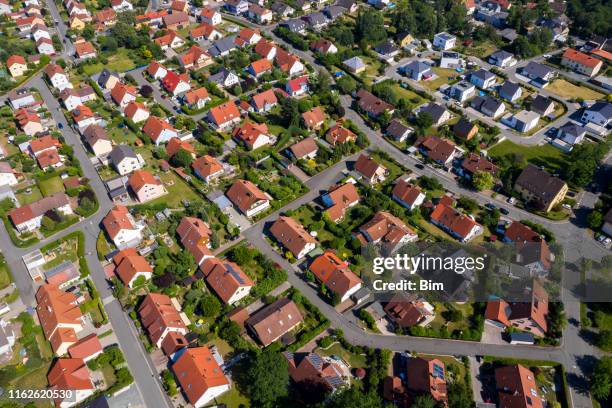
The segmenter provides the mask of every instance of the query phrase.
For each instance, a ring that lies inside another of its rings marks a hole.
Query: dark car
[[[60,121],[60,123],[58,123],[58,127],[59,129],[63,129],[63,125]]]
[[[508,215],[509,214],[509,210],[505,208],[501,207],[500,210],[501,213],[505,215]]]
[[[424,165],[420,163],[418,163],[414,166],[419,169],[424,169]]]
[[[486,206],[485,207],[491,210],[493,210],[497,208],[493,203],[488,203],[484,205]]]

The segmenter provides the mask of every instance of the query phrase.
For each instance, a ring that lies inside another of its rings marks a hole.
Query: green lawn
[[[367,367],[367,360],[365,356],[353,353],[351,353],[347,350],[339,343],[336,343],[326,349],[318,348],[315,351],[319,354],[324,356],[328,356],[335,355],[341,357],[345,361],[353,368]]]
[[[84,65],[83,69],[84,73],[88,75],[92,75],[103,70],[104,67],[112,71],[125,72],[135,67],[135,63],[130,57],[127,50],[121,49],[112,55],[108,57],[108,64],[104,65],[105,64],[100,63],[89,65]]]
[[[548,91],[554,93],[563,98],[572,99],[576,98],[580,98],[586,100],[597,100],[602,98],[605,96],[603,94],[586,87],[582,86],[577,86],[563,79],[556,79],[545,89]]]
[[[20,190],[16,192],[16,196],[18,200],[22,206],[28,204],[30,204],[43,198],[43,196],[40,190],[37,186],[33,185],[33,186]],[[32,191],[29,194],[25,191],[29,189]]]
[[[392,88],[394,92],[398,98],[406,100],[409,104],[409,106],[413,108],[422,104],[425,102],[425,99],[411,90],[404,88],[398,84],[394,84]]]
[[[0,289],[2,289],[8,286],[11,282],[12,281],[9,269],[4,259],[0,259]]]
[[[61,247],[52,252],[55,254],[55,258],[45,263],[43,267],[45,270],[49,270],[67,261],[70,262],[75,262],[78,257],[77,252],[78,240],[75,238],[61,244]]]
[[[552,170],[557,170],[563,167],[566,162],[566,154],[549,144],[547,144],[540,146],[529,146],[519,145],[508,140],[505,140],[488,150],[488,154],[494,159],[513,154],[517,154],[522,156],[529,162],[539,166],[543,166]]]
[[[431,90],[437,90],[441,86],[450,82],[460,74],[453,69],[447,69],[438,67],[434,67],[433,70],[436,73],[437,77],[431,80],[423,81],[424,86]]]
[[[169,172],[160,175],[162,182],[166,183],[172,180],[174,181],[174,185],[165,185],[168,194],[147,203],[149,205],[153,205],[161,203],[167,204],[168,208],[183,208],[181,200],[186,199],[191,202],[200,201],[201,197],[184,181],[181,179],[173,172]]]
[[[64,190],[63,184],[61,179],[58,175],[45,180],[41,180],[37,182],[38,188],[39,186],[40,191],[44,197],[47,197],[58,192],[63,192]]]

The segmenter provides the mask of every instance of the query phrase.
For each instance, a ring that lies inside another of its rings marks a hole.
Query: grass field
[[[546,89],[546,90],[557,95],[561,97],[570,99],[581,98],[585,100],[596,100],[604,97],[604,95],[589,88],[581,86],[577,86],[563,79],[555,79]]]
[[[61,179],[58,175],[45,180],[38,181],[37,184],[43,196],[47,197],[58,192],[63,192],[64,190],[63,184]]]
[[[455,50],[459,52],[467,55],[471,55],[483,59],[487,57],[497,50],[497,46],[491,42],[485,41],[479,44],[467,47],[460,47]]]
[[[487,151],[492,158],[498,158],[512,154],[517,154],[521,155],[529,162],[538,165],[544,166],[550,169],[557,170],[563,167],[566,162],[566,154],[551,145],[547,144],[540,146],[524,146],[516,144],[508,140],[505,140]]]
[[[37,186],[32,186],[28,188],[31,189],[30,194],[27,194],[25,189],[16,192],[16,196],[21,205],[25,205],[40,200],[43,196],[40,190]]]
[[[128,54],[128,50],[118,50],[116,53],[108,57],[108,64],[104,65],[105,64],[100,63],[89,65],[84,65],[83,68],[84,73],[88,75],[92,75],[99,72],[104,68],[106,68],[112,71],[123,72],[127,71],[134,68],[135,64]]]
[[[10,273],[8,266],[3,258],[0,258],[0,289],[2,289],[8,286],[11,282],[12,281]]]
[[[414,108],[424,103],[426,100],[411,90],[402,87],[398,84],[394,84],[392,88],[394,92],[398,98],[404,99],[408,102],[410,107]]]
[[[335,355],[341,357],[345,361],[353,368],[366,367],[367,363],[365,356],[351,353],[347,350],[339,343],[336,343],[326,349],[318,348],[315,351],[319,354],[324,356],[328,356]]]
[[[438,76],[434,79],[421,82],[424,86],[431,90],[437,90],[441,86],[450,82],[460,74],[453,69],[447,69],[438,67],[434,67],[433,70],[436,74]]]
[[[170,181],[174,181],[174,185],[165,185],[168,194],[147,203],[152,205],[160,203],[164,203],[167,204],[168,208],[182,208],[183,206],[181,202],[184,199],[194,202],[202,199],[189,185],[172,172],[168,172],[160,175],[162,182],[167,183]]]

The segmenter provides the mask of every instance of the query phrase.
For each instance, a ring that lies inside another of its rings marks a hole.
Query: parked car
[[[509,214],[509,210],[503,207],[500,207],[500,212],[505,215],[508,215]]]

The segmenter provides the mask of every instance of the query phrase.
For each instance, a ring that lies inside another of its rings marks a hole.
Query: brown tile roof
[[[194,217],[183,217],[175,232],[180,236],[181,243],[186,250],[193,255],[198,264],[206,257],[212,256],[212,254],[208,248],[212,231],[206,222]]]
[[[407,235],[415,235],[415,232],[410,228],[400,219],[385,211],[380,211],[375,214],[373,218],[359,228],[360,232],[368,236],[371,241],[376,242],[380,241],[391,244],[397,244]]]
[[[138,254],[135,248],[128,248],[118,252],[113,258],[116,267],[115,271],[122,282],[126,285],[130,285],[137,273],[152,273],[153,269],[146,259],[142,256]]]
[[[356,171],[360,173],[367,178],[370,179],[375,175],[378,169],[382,167],[384,169],[385,167],[381,165],[374,159],[372,157],[362,153],[356,162],[354,167]]]
[[[359,107],[366,112],[374,116],[377,116],[381,114],[385,111],[389,111],[390,112],[394,110],[394,106],[390,104],[377,97],[364,89],[358,90],[357,96],[359,100],[358,103]]]
[[[538,389],[533,372],[518,363],[517,365],[501,367],[495,369],[495,378],[496,386],[499,391],[500,406],[506,408],[543,408],[543,404],[541,398],[538,394]]]
[[[185,93],[185,98],[188,104],[194,104],[201,100],[206,100],[210,99],[209,93],[205,87],[201,87],[196,89]]]
[[[61,358],[56,360],[52,367],[47,375],[48,382],[51,389],[64,390],[72,390],[76,391],[81,390],[92,390],[95,388],[92,383],[89,371],[83,360],[79,358]]]
[[[15,226],[19,225],[32,219],[45,214],[46,212],[69,204],[68,196],[62,192],[57,192],[57,193],[34,202],[11,210],[7,214]]]
[[[166,295],[158,293],[148,293],[142,302],[138,310],[141,322],[147,332],[149,337],[153,343],[157,344],[168,328],[178,331],[185,331],[187,330],[178,310],[175,307],[170,298]]]
[[[425,149],[429,158],[435,161],[444,163],[454,154],[456,147],[454,143],[449,140],[445,139],[441,139],[436,136],[427,136],[427,137],[416,142],[416,145],[421,147]]]
[[[259,55],[264,58],[267,57],[267,56],[272,49],[277,49],[278,47],[274,44],[270,42],[263,38],[256,44],[254,51]]]
[[[545,171],[540,169],[534,165],[528,164],[523,170],[516,181],[515,185],[519,186],[528,191],[540,202],[546,207],[559,193],[564,188],[566,184],[559,178],[551,175]]]
[[[306,112],[302,113],[302,118],[306,126],[310,129],[315,129],[320,127],[324,123],[326,116],[324,112],[321,107],[315,107],[310,110]]]
[[[447,406],[448,402],[447,388],[445,366],[443,362],[437,359],[427,359],[418,357],[410,359],[407,364],[407,385],[410,390],[423,393],[430,394],[433,399]],[[437,375],[439,371],[443,375]]]
[[[408,205],[412,206],[420,195],[423,194],[422,190],[417,186],[405,180],[401,179],[395,185],[392,191],[392,195],[399,200]]]
[[[245,323],[257,336],[260,342],[265,346],[269,345],[303,321],[303,317],[295,303],[288,298],[282,298],[260,310],[246,320]]]
[[[325,212],[331,220],[336,222],[344,217],[346,210],[351,206],[359,202],[360,198],[358,191],[354,184],[350,183],[346,183],[332,189],[327,193],[327,197],[333,202],[333,205],[327,208]]]
[[[36,309],[39,320],[44,333],[47,340],[51,341],[54,352],[62,342],[55,342],[52,338],[61,326],[70,333],[64,333],[63,337],[68,336],[76,342],[76,336],[74,328],[67,328],[66,325],[77,326],[82,326],[81,319],[82,315],[75,295],[71,293],[62,291],[56,285],[45,284],[40,287],[36,294],[37,305]]]
[[[492,300],[487,302],[487,306],[485,312],[485,319],[496,321],[500,322],[506,326],[510,326],[509,319],[512,311],[509,304],[501,299],[496,300]]]
[[[135,225],[132,222],[127,207],[118,205],[111,209],[102,221],[102,223],[107,233],[111,239],[114,239],[120,231],[124,229],[128,230],[132,230],[136,229]]]
[[[426,318],[432,315],[432,313],[426,309],[424,303],[417,299],[402,293],[396,293],[385,306],[384,310],[391,319],[398,325],[403,328],[409,328],[419,324]]]
[[[166,146],[166,151],[169,157],[173,156],[180,150],[184,150],[193,155],[195,155],[195,149],[188,141],[184,141],[176,137],[170,139]]]
[[[245,214],[251,207],[252,205],[261,200],[269,200],[269,197],[254,184],[247,180],[237,180],[227,191],[226,195],[230,200],[235,205]]]
[[[251,99],[252,103],[258,110],[263,109],[267,105],[275,105],[278,103],[278,99],[273,89],[269,89],[267,90],[253,95]]]
[[[304,227],[291,217],[280,216],[273,224],[270,228],[270,232],[274,237],[274,238],[295,255],[298,255],[304,248],[308,244],[316,244],[317,243],[316,239],[309,234],[304,228]]]
[[[478,172],[485,172],[490,173],[495,176],[499,173],[499,168],[489,161],[482,156],[471,153],[464,159],[461,164],[462,168],[471,174],[474,174]]]
[[[326,134],[326,141],[333,145],[337,143],[342,144],[348,142],[355,142],[357,137],[355,133],[339,124],[336,124],[329,128]]]
[[[205,260],[200,269],[205,276],[207,282],[210,286],[226,305],[239,288],[244,287],[251,287],[255,284],[238,265],[229,261],[212,257]]]
[[[439,203],[434,209],[430,216],[432,221],[434,221],[442,225],[462,238],[466,238],[475,226],[479,226],[479,224],[470,217],[443,203]]]
[[[92,333],[82,338],[76,343],[68,347],[68,352],[71,358],[78,359],[86,359],[94,355],[102,352],[103,350],[101,343],[98,337],[95,333]]]
[[[189,402],[194,405],[210,388],[231,384],[216,361],[208,347],[188,348],[176,361],[171,367],[182,389],[185,393]]]
[[[331,391],[339,387],[344,384],[343,373],[339,365],[312,352],[302,353],[284,352],[283,355],[287,360],[289,368],[289,373],[291,378],[295,383],[319,384]]]
[[[311,263],[309,268],[321,283],[325,284],[331,291],[342,297],[350,290],[361,283],[361,279],[354,274],[349,268],[348,262],[341,260],[332,250],[328,250],[318,257]]]
[[[162,342],[161,347],[163,351],[167,356],[171,356],[173,354],[177,351],[189,345],[188,341],[182,333],[172,331],[168,333],[165,337]]]
[[[136,170],[129,176],[128,183],[132,190],[137,193],[144,187],[148,185],[154,185],[158,186],[162,184],[161,181],[154,177],[149,171],[145,170]]]
[[[289,149],[294,157],[298,159],[301,159],[310,154],[315,153],[315,155],[318,150],[318,146],[313,137],[308,137],[296,143],[289,147]]]

